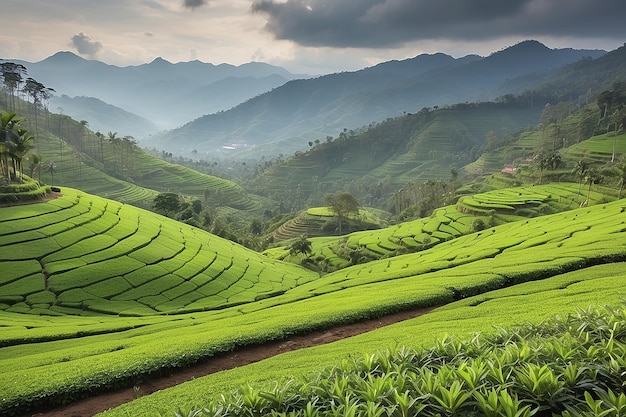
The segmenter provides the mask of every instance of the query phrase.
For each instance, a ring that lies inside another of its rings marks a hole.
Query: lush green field
[[[305,210],[292,219],[287,221],[275,230],[272,234],[274,241],[284,241],[302,236],[312,237],[321,236],[330,236],[338,234],[338,224],[334,212],[328,207],[316,207]],[[362,208],[357,215],[349,215],[343,222],[343,234],[353,230],[377,229],[385,221],[376,213],[382,211],[369,208]]]
[[[321,369],[328,367],[338,368],[381,356],[380,352],[391,351],[405,347],[416,349],[431,348],[450,336],[458,340],[450,346],[459,355],[472,355],[472,351],[465,353],[463,349],[472,343],[460,343],[462,339],[474,340],[473,335],[479,332],[484,336],[501,334],[500,328],[528,322],[538,323],[556,315],[563,317],[579,308],[610,303],[620,303],[626,291],[626,263],[617,263],[612,265],[601,265],[559,275],[537,282],[531,282],[504,289],[489,292],[449,304],[421,317],[382,328],[372,332],[322,346],[286,353],[261,362],[207,376],[149,396],[102,414],[103,417],[132,416],[174,415],[175,410],[207,407],[212,400],[220,400],[222,394],[229,395],[250,385],[255,390],[273,392],[291,380],[315,380]]]
[[[507,224],[445,241],[427,250],[347,268],[319,278],[304,268],[271,260],[227,242],[159,216],[68,189],[64,197],[44,204],[2,209],[1,266],[4,273],[0,293],[4,301],[0,317],[0,357],[3,410],[24,410],[31,404],[59,403],[91,391],[138,383],[144,376],[187,364],[239,346],[265,341],[415,307],[440,305],[462,300],[420,319],[318,350],[286,355],[279,360],[211,377],[194,392],[193,402],[187,393],[154,406],[170,411],[178,404],[197,403],[208,394],[231,388],[255,374],[255,379],[268,381],[332,363],[347,352],[366,351],[382,345],[428,343],[437,335],[484,330],[490,326],[546,317],[579,306],[618,301],[626,287],[623,264],[616,263],[626,260],[626,205],[623,200]],[[221,304],[204,291],[212,285],[220,286]],[[142,406],[131,415],[147,415],[152,406]],[[194,313],[163,315],[161,311],[190,311]],[[161,277],[175,278],[176,285],[162,283]],[[212,270],[213,281],[202,271]],[[145,317],[114,316],[120,313]],[[79,312],[85,316],[62,315]]]
[[[623,392],[623,370],[626,365],[626,312],[623,308],[580,309],[574,314],[554,317],[541,323],[531,323],[479,334],[470,339],[448,337],[437,340],[432,347],[415,349],[401,346],[345,357],[333,365],[306,376],[277,381],[271,386],[242,385],[238,390],[208,401],[194,409],[187,406],[178,411],[179,415],[226,416],[270,415],[275,416],[339,416],[348,415],[371,416],[400,416],[417,415],[429,417],[448,415],[521,416],[541,415],[584,416],[612,415],[619,416],[626,412],[626,396]]]
[[[488,192],[460,197],[456,205],[436,209],[430,217],[402,223],[382,229],[356,232],[344,237],[325,237],[311,238],[313,259],[325,259],[332,269],[340,269],[353,264],[384,257],[392,257],[403,253],[420,251],[490,225],[498,225],[577,208],[587,197],[586,190],[574,183],[558,183],[538,186],[525,186],[493,190]],[[264,252],[267,256],[277,259],[300,261],[298,257],[289,257],[289,245],[269,249]],[[593,189],[590,194],[589,205],[593,205],[608,201],[613,198]],[[290,225],[301,224],[304,229],[295,229],[301,232],[298,236],[305,232],[307,223],[303,221],[299,223],[294,220]]]

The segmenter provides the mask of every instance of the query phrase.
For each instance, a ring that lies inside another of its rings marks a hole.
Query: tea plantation
[[[620,302],[626,291],[626,203],[622,200],[507,223],[471,234],[466,230],[425,250],[349,267],[321,276],[302,267],[272,259],[206,233],[152,213],[70,189],[62,189],[62,196],[45,203],[3,208],[0,214],[0,319],[1,413],[16,416],[45,405],[60,404],[103,390],[140,384],[143,379],[242,347],[412,308],[445,305],[429,315],[327,346],[289,353],[257,364],[203,378],[174,389],[155,394],[106,413],[110,415],[173,415],[177,408],[209,407],[211,396],[235,390],[244,383],[267,389],[274,382],[305,375],[349,357],[402,346],[430,346],[446,334],[470,336],[473,332],[493,332],[493,327],[540,321],[554,315],[574,312],[576,308]],[[518,204],[521,191],[512,191],[472,199],[479,202],[496,201],[505,210]],[[561,194],[570,195],[574,186],[565,185]],[[432,219],[448,217],[438,213]]]

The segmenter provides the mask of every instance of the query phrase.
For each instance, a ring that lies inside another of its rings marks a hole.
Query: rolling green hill
[[[317,274],[271,260],[231,242],[167,218],[133,207],[63,187],[61,195],[47,203],[3,208],[0,212],[0,269],[6,271],[1,278],[0,308],[7,311],[41,314],[87,314],[144,315],[218,309],[267,297],[316,278]]]
[[[539,319],[580,306],[616,301],[626,289],[623,263],[626,259],[626,208],[622,200],[506,224],[451,239],[426,250],[354,266],[320,277],[301,267],[274,261],[238,246],[139,209],[67,189],[65,196],[43,203],[2,209],[2,271],[12,271],[2,277],[0,321],[4,327],[0,335],[3,395],[2,412],[21,410],[131,383],[167,368],[183,366],[239,346],[275,339],[420,306],[434,306],[468,298],[432,316],[360,337],[358,349],[351,341],[315,350],[316,354],[301,353],[193,382],[186,394],[166,401],[145,398],[131,414],[146,415],[198,403],[198,392],[218,394],[220,389],[233,389],[244,380],[272,381],[330,364],[351,352],[388,347],[390,343],[425,343],[443,332],[467,332],[532,318]],[[496,203],[508,206],[517,204],[519,194],[503,192]],[[206,291],[224,287],[219,301]],[[194,313],[164,315],[160,312],[190,311]]]
[[[369,262],[376,259],[389,258],[411,252],[416,252],[431,248],[440,243],[493,226],[578,208],[587,196],[585,190],[581,190],[577,183],[559,183],[536,186],[528,186],[500,189],[473,195],[461,196],[456,204],[436,209],[431,216],[401,223],[382,229],[355,232],[345,236],[329,237],[318,237],[314,234],[310,234],[311,250],[309,257],[328,270],[336,270],[355,264]],[[285,234],[285,239],[291,238],[306,234],[308,223],[299,216],[291,222],[287,222],[274,233],[280,239],[284,229],[293,230],[292,234]],[[290,255],[290,247],[288,242],[267,250],[263,253],[272,258],[300,263],[301,259]],[[589,206],[607,202],[614,199],[615,190],[597,186],[590,193]]]

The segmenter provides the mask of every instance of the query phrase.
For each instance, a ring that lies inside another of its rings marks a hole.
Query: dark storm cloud
[[[507,36],[557,36],[626,39],[626,25],[622,22],[626,13],[626,1],[620,0],[402,0],[290,0],[284,2],[273,0],[253,0],[252,12],[268,15],[268,20],[265,29],[280,39],[289,39],[303,45],[341,47],[374,47],[395,46],[411,41],[441,39],[470,41],[491,39]]]
[[[90,36],[84,33],[85,32],[80,32],[79,34],[72,36],[71,41],[72,46],[77,50],[80,55],[91,57],[95,57],[99,51],[103,49],[103,44],[98,41],[92,41]]]
[[[183,5],[185,8],[189,8],[194,9],[201,6],[208,4],[208,0],[183,0]]]

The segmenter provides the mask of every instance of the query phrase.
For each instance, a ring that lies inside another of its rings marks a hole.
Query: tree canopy
[[[169,192],[165,192],[157,195],[154,199],[153,206],[155,210],[160,212],[166,215],[170,215],[172,213],[176,213],[180,208],[180,198],[178,194]]]
[[[339,234],[342,235],[342,222],[351,214],[358,215],[360,205],[354,197],[348,192],[343,192],[326,196],[325,201],[328,206],[338,219],[339,225]]]

